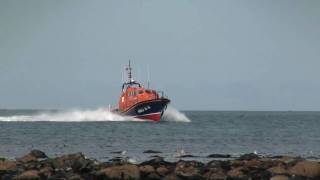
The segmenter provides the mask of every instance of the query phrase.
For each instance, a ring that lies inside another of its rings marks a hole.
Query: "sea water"
[[[104,161],[117,157],[129,157],[141,161],[148,159],[153,154],[144,154],[144,150],[152,150],[161,151],[160,156],[164,156],[168,160],[176,160],[181,153],[195,156],[200,160],[207,160],[206,156],[210,154],[229,154],[236,157],[242,154],[254,152],[263,155],[291,155],[309,158],[320,158],[320,112],[261,112],[239,111],[186,111],[180,112],[171,108],[167,110],[162,121],[157,123],[119,116],[102,108],[94,110],[69,110],[63,111],[59,110],[0,110],[0,157],[15,158],[23,155],[34,149],[42,150],[50,156],[56,156],[71,153],[82,152],[89,157]],[[123,152],[118,154],[113,152]]]

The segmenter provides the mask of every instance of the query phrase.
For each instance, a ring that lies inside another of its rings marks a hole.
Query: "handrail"
[[[167,97],[164,92],[165,91],[155,91],[162,96],[159,97],[162,98],[167,98]]]

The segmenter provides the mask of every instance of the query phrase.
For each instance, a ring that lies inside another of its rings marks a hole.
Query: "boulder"
[[[313,178],[316,177],[320,178],[320,164],[318,162],[308,161],[304,160],[299,162],[294,166],[289,169],[289,173],[292,175],[295,175],[309,177]]]
[[[157,168],[156,171],[160,176],[164,176],[168,174],[169,170],[164,166],[161,166]]]
[[[280,156],[282,157],[278,159],[279,162],[290,165],[292,164],[296,164],[297,162],[303,160],[301,158],[288,156]]]
[[[123,160],[123,158],[121,157],[116,157],[112,158],[108,161],[113,162],[122,162]]]
[[[69,180],[84,180],[84,178],[83,178],[78,174],[73,174],[69,176],[68,179]]]
[[[61,179],[65,180],[69,178],[67,177],[71,174],[69,174],[65,171],[61,169],[55,169],[55,171],[53,173],[48,179],[53,180],[59,179],[60,180],[60,179],[63,180]]]
[[[38,159],[30,154],[28,154],[19,158],[17,158],[17,161],[21,163],[25,163],[34,162],[38,161]]]
[[[211,179],[218,180],[227,179],[226,171],[221,168],[217,167],[213,167],[215,168],[206,169],[203,173],[204,178],[207,179]]]
[[[273,159],[267,158],[263,157],[265,158],[261,158],[258,160],[262,163],[259,164],[259,168],[268,169],[275,166],[279,165],[279,162],[275,161],[271,160]]]
[[[242,167],[238,167],[233,169],[232,169],[229,171],[228,171],[227,175],[233,178],[242,178],[246,175],[243,173],[244,168]]]
[[[244,161],[244,165],[247,167],[252,168],[258,168],[262,163],[260,160],[256,159],[252,159],[248,161]]]
[[[244,165],[244,161],[238,160],[232,160],[230,161],[231,165],[231,166],[236,167],[243,166]]]
[[[151,150],[147,150],[142,153],[151,153],[156,154],[161,153],[163,152]]]
[[[16,179],[23,180],[35,180],[40,179],[39,172],[40,171],[34,170],[29,170],[24,172],[23,172],[19,175],[18,176]]]
[[[263,168],[259,167],[257,168],[251,168],[242,170],[242,171],[248,178],[255,179],[270,179],[272,175],[271,174],[270,172]]]
[[[139,169],[141,172],[141,173],[145,173],[148,174],[154,172],[155,172],[155,170],[153,166],[149,165],[143,165],[145,166],[140,166]]]
[[[64,169],[71,168],[76,171],[80,171],[85,170],[85,168],[91,164],[93,162],[90,160],[85,158],[85,156],[81,153],[76,153],[74,154],[64,155],[60,157],[58,157],[52,160],[52,164],[54,168],[59,169]]]
[[[101,170],[96,173],[96,176],[100,177],[98,178],[121,179],[140,179],[140,172],[138,166],[129,164],[124,164],[126,165],[116,166],[112,166]]]
[[[162,179],[165,180],[181,180],[183,179],[174,174],[170,174],[166,176]]]
[[[287,169],[282,165],[280,164],[277,166],[275,166],[268,169],[269,172],[273,174],[287,174],[288,173]]]
[[[274,176],[269,180],[288,180],[290,179],[286,176],[284,175],[276,175],[278,176]]]
[[[145,166],[140,166],[139,169],[141,174],[141,178],[144,179],[161,179],[159,175],[156,174],[156,171],[154,167],[150,165],[143,165]]]
[[[196,178],[200,178],[201,175],[199,174],[200,170],[203,166],[203,164],[199,162],[195,161],[179,161],[176,166],[175,170],[175,174],[180,177],[186,178],[190,178],[194,179]]]
[[[39,174],[44,176],[45,177],[50,177],[52,175],[53,171],[54,170],[50,167],[43,167],[42,169],[41,167]]]
[[[249,154],[245,154],[240,156],[239,159],[240,160],[247,160],[248,161],[254,159],[259,159],[260,158],[257,154],[251,153]]]
[[[151,155],[150,158],[152,158],[152,159],[160,157],[161,159],[161,156],[157,155]]]
[[[231,158],[231,155],[227,154],[211,154],[206,157],[210,158]]]
[[[283,156],[281,155],[276,155],[270,156],[271,155],[267,156],[268,158],[275,159],[279,159]]]
[[[181,158],[188,158],[197,157],[199,156],[195,156],[190,154],[185,154],[187,155],[182,155],[178,157]]]
[[[17,165],[15,161],[0,161],[0,171],[12,170],[12,169],[16,168]]]
[[[160,156],[157,156],[152,159],[148,161],[143,162],[142,164],[160,164],[164,162],[164,158]]]
[[[94,164],[92,160],[81,158],[80,159],[76,159],[71,165],[71,168],[76,172],[89,172],[90,170],[91,169],[92,169],[94,165],[92,164]]]
[[[205,179],[212,180],[223,180],[227,179],[227,175],[224,173],[220,172],[217,172],[213,173],[207,173],[204,175]]]
[[[19,170],[19,168],[16,162],[15,161],[11,161],[5,160],[7,161],[0,161],[0,180],[10,180],[14,178],[18,172]]]
[[[141,166],[146,165],[150,165],[154,167],[156,167],[163,166],[170,167],[175,164],[165,161],[163,157],[158,156],[148,161],[142,162],[140,165],[140,166],[143,165]]]
[[[121,154],[125,152],[126,151],[114,151],[109,153],[117,154]]]
[[[31,152],[26,155],[23,156],[19,158],[17,158],[17,162],[18,161],[22,163],[26,163],[39,161],[37,160],[39,159],[47,158],[47,155],[43,152],[39,150],[32,150]]]
[[[158,174],[154,172],[155,173],[152,173],[148,174],[146,178],[141,178],[144,179],[157,180],[161,180],[162,179]]]
[[[29,154],[34,157],[37,158],[47,158],[47,155],[43,152],[39,150],[32,150]]]
[[[227,171],[231,170],[231,163],[228,161],[221,161],[213,160],[215,161],[211,161],[206,164],[205,169],[217,168],[221,168],[226,171]]]

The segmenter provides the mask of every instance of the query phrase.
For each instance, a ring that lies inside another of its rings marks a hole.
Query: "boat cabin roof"
[[[122,90],[126,89],[126,90],[130,87],[137,87],[142,88],[141,84],[137,82],[133,81],[134,82],[129,82],[123,83],[122,88]]]

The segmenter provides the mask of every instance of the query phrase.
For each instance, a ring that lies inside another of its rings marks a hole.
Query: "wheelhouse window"
[[[128,96],[136,96],[138,94],[137,91],[129,91],[128,94]]]

